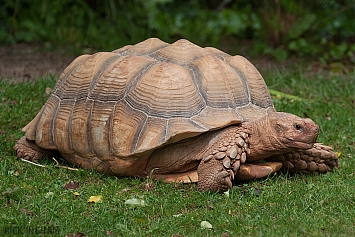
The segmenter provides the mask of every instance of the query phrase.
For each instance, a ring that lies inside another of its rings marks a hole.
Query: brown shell
[[[152,38],[132,46],[126,46],[112,52],[102,52],[91,55],[83,55],[74,60],[62,73],[50,97],[40,112],[24,129],[27,138],[35,141],[41,148],[54,149],[67,154],[76,153],[83,157],[100,156],[117,156],[124,157],[152,150],[165,144],[170,143],[208,131],[260,117],[274,110],[273,103],[263,78],[253,65],[242,56],[231,56],[214,48],[202,48],[186,40],[179,40],[172,44],[168,44],[158,39]]]

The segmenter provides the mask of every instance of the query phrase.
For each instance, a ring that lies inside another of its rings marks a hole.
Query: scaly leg
[[[198,186],[200,190],[205,191],[226,191],[231,188],[232,188],[232,182],[234,178],[234,174],[232,170],[228,170],[224,167],[222,163],[215,159],[212,159],[207,162],[201,161],[201,162],[198,168]]]
[[[271,161],[278,161],[283,163],[282,169],[285,169],[291,172],[314,173],[324,173],[332,170],[340,166],[339,161],[337,154],[333,152],[331,147],[324,145],[320,143],[315,143],[312,149],[304,150],[298,150],[288,153],[271,157],[266,160]]]
[[[211,147],[206,153],[200,163],[197,170],[198,172],[198,186],[200,190],[221,191],[225,191],[231,188],[235,176],[239,170],[241,165],[245,163],[246,161],[249,150],[248,145],[248,134],[238,129],[240,128],[232,128],[225,131],[222,138]]]
[[[44,149],[38,146],[34,143],[36,142],[28,140],[25,136],[18,140],[14,147],[15,150],[18,158],[21,158],[32,161],[35,160],[39,160],[44,158],[55,154],[55,151]]]

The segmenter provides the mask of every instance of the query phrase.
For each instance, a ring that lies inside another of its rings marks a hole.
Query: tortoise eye
[[[301,125],[296,123],[295,125],[294,123],[294,128],[299,131],[302,131],[302,126]]]

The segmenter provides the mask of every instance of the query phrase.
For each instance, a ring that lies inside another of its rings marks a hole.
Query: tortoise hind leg
[[[35,160],[39,160],[55,154],[55,151],[51,150],[44,149],[40,147],[33,141],[28,140],[24,135],[20,140],[18,140],[14,147],[14,149],[16,152],[18,158],[21,158],[32,161]]]

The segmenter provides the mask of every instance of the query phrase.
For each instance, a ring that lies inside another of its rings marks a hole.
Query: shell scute
[[[224,108],[228,107],[232,108],[236,108],[240,106],[248,104],[250,101],[248,93],[247,87],[242,79],[236,70],[217,56],[209,54],[201,57],[191,64],[197,67],[199,76],[195,77],[201,86],[201,90],[206,100],[207,105],[216,108]]]
[[[261,75],[258,71],[248,60],[241,56],[237,55],[238,56],[227,57],[226,62],[240,71],[244,82],[247,82],[247,86],[249,90],[250,98],[251,103],[262,108],[266,108],[273,107],[273,102],[268,90],[265,82]]]
[[[145,124],[147,119],[147,115],[137,110],[131,108],[128,104],[123,101],[116,105],[112,114],[112,120],[110,138],[110,145],[113,155],[118,156],[128,156],[134,152],[135,146],[142,129]]]
[[[150,54],[155,51],[161,48],[168,46],[169,44],[156,38],[150,38],[146,40],[141,42],[134,45],[128,45],[116,50],[115,50],[111,52],[116,53],[122,55],[145,55]]]
[[[152,147],[156,147],[157,144],[162,144],[166,142],[167,138],[166,139],[167,120],[165,119],[149,116],[140,133],[138,139],[136,143],[135,152],[137,153],[141,153],[152,150]]]
[[[94,75],[92,80],[92,84],[88,93],[88,97],[95,100],[112,101],[116,101],[121,100],[127,91],[128,87],[127,86],[134,83],[134,82],[140,73],[156,61],[148,57],[140,56],[125,56],[121,57],[119,56],[115,56],[112,62],[104,66]]]
[[[49,149],[57,149],[56,144],[55,146],[54,139],[52,129],[53,125],[52,116],[56,114],[56,109],[59,103],[59,99],[58,98],[54,96],[50,96],[48,100],[47,101],[46,106],[41,110],[41,114],[37,123],[28,131],[26,131],[26,136],[34,138],[34,139],[39,146],[48,148]],[[32,133],[35,132],[35,134]]]
[[[143,111],[150,116],[155,116],[167,118],[176,117],[189,117],[199,112],[204,106],[204,102],[199,93],[196,93],[196,86],[194,83],[189,70],[176,64],[168,63],[163,62],[152,66],[146,73],[141,76],[132,90],[127,95],[125,99],[132,107]]]
[[[96,54],[82,58],[82,60],[73,65],[72,64],[70,69],[65,70],[66,73],[62,73],[60,78],[55,87],[53,93],[61,99],[77,99],[86,98],[96,73],[100,70],[102,65],[108,60],[112,59],[115,55],[111,53],[96,53]]]
[[[58,109],[57,115],[54,119],[54,127],[56,128],[54,132],[54,136],[55,144],[57,145],[57,149],[63,152],[64,153],[73,153],[73,150],[71,136],[69,132],[68,133],[72,114],[73,107],[75,103],[76,102],[72,99],[68,99],[64,100],[61,100]]]
[[[104,157],[111,153],[110,143],[110,139],[109,135],[111,132],[111,118],[113,109],[116,103],[112,101],[102,101],[98,100],[94,102],[91,112],[90,121],[90,136],[92,151],[100,157]]]
[[[194,44],[184,39],[181,39],[165,47],[158,50],[150,55],[152,57],[158,60],[159,61],[172,62],[176,64],[183,65],[187,65],[203,55],[208,54],[208,52],[201,47]]]
[[[93,100],[83,99],[79,99],[81,100],[76,101],[73,108],[71,120],[68,122],[70,123],[69,128],[69,133],[71,138],[73,150],[78,154],[83,157],[87,157],[93,154],[91,145],[90,134],[91,124],[89,118],[91,109],[94,102]]]

